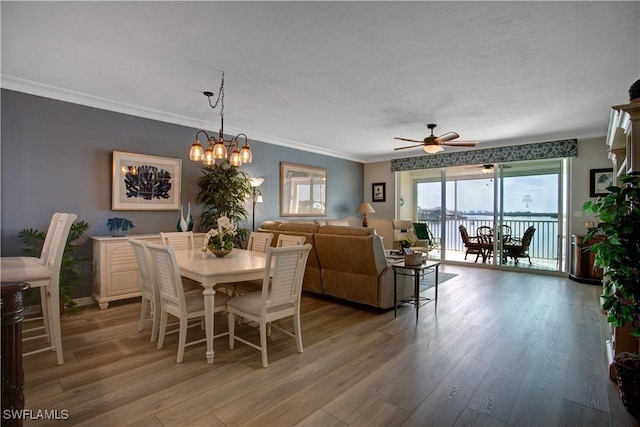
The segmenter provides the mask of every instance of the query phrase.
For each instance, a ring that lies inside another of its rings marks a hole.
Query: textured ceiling
[[[628,102],[627,88],[640,77],[640,2],[144,2],[1,2],[2,87],[77,103],[212,130],[219,129],[219,111],[212,111],[201,93],[205,90],[218,91],[222,69],[225,73],[225,130],[229,133],[243,132],[254,139],[364,162],[424,154],[419,148],[397,152],[392,148],[408,144],[394,141],[393,136],[421,139],[429,134],[426,123],[437,123],[436,135],[455,130],[463,140],[479,140],[478,148],[570,138],[605,136],[610,106]]]

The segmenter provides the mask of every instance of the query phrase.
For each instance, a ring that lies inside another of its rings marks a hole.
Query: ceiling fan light
[[[430,154],[434,154],[445,150],[439,145],[425,145],[424,147],[424,151]]]

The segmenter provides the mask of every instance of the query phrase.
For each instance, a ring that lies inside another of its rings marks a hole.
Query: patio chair
[[[440,244],[438,240],[434,236],[429,227],[427,223],[413,223],[413,227],[418,240],[426,242],[428,251],[435,250],[433,249],[440,250]]]
[[[475,261],[476,263],[478,259],[483,253],[480,240],[477,236],[470,237],[466,228],[464,225],[460,225],[459,230],[466,250],[464,259],[466,260],[468,254],[477,254]]]
[[[483,262],[485,262],[492,257],[493,253],[494,239],[494,229],[489,226],[481,226],[476,229],[476,234],[479,240],[482,251]]]
[[[393,249],[401,249],[400,240],[407,238],[411,239],[414,242],[412,246],[425,248],[428,248],[428,241],[424,239],[419,239],[415,232],[412,219],[404,219],[402,220],[392,220],[394,235],[392,245]]]
[[[504,245],[504,251],[505,257],[509,257],[513,259],[516,265],[518,262],[518,258],[522,258],[527,257],[530,264],[532,263],[530,257],[528,253],[532,238],[536,230],[533,226],[529,226],[525,231],[522,238],[511,238],[509,242]]]

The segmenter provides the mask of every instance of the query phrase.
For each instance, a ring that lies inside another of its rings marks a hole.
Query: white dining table
[[[199,249],[190,249],[174,250],[181,275],[201,283],[203,290],[205,314],[206,352],[207,363],[212,365],[214,357],[213,343],[214,339],[214,306],[216,292],[213,288],[216,284],[258,279],[263,278],[266,262],[266,254],[257,252],[234,248],[232,252],[224,257],[218,258],[209,252],[205,252]]]

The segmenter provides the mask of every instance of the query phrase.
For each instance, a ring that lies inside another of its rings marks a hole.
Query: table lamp
[[[359,207],[356,212],[358,213],[362,213],[363,215],[363,224],[362,222],[363,227],[368,227],[367,214],[370,213],[375,213],[375,211],[369,203],[363,202]]]

